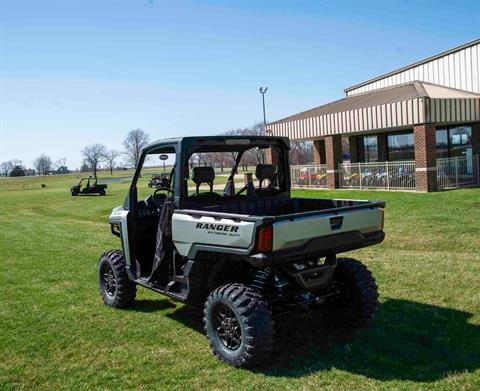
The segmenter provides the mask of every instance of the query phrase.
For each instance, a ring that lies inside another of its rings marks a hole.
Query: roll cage
[[[172,171],[172,177],[171,186],[173,193],[175,208],[183,208],[188,196],[188,180],[190,176],[188,163],[191,156],[196,153],[217,152],[238,152],[235,164],[230,174],[229,180],[233,179],[238,165],[245,151],[257,147],[263,149],[272,148],[272,154],[275,153],[277,157],[278,171],[282,173],[282,179],[279,184],[281,193],[289,197],[290,180],[288,152],[289,148],[289,138],[265,136],[212,136],[208,137],[188,137],[164,140],[152,143],[143,149],[124,205],[125,210],[133,210],[137,204],[137,184],[146,156],[153,153],[157,154],[175,154],[176,161]]]

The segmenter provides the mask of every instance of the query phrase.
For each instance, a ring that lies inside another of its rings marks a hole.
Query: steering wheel
[[[161,187],[156,189],[153,193],[146,198],[145,202],[149,205],[154,207],[158,209],[161,208],[164,202],[165,198],[158,199],[156,196],[158,191],[164,191],[172,193],[174,192],[169,188],[165,188]],[[164,197],[166,197],[165,194]]]
[[[165,191],[171,193],[173,193],[173,190],[169,188],[163,187],[159,187],[158,189],[157,187],[153,193],[154,197],[157,193],[157,192],[161,191]]]

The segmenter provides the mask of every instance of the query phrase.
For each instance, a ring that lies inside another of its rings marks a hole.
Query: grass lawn
[[[0,390],[185,389],[253,389],[257,390],[302,389],[308,390],[423,389],[480,390],[480,189],[467,189],[430,194],[347,191],[294,191],[297,196],[379,199],[387,200],[384,244],[353,252],[349,255],[364,261],[376,277],[381,297],[381,305],[371,329],[351,336],[331,328],[319,314],[297,315],[278,321],[277,348],[271,361],[257,371],[239,370],[220,363],[211,353],[201,329],[200,317],[185,306],[141,288],[137,289],[137,306],[128,310],[116,310],[105,306],[100,299],[97,286],[97,260],[104,250],[119,247],[118,239],[110,234],[107,218],[112,208],[123,202],[129,181],[108,182],[107,196],[70,197],[69,188],[75,181],[72,176],[39,178],[0,179]]]

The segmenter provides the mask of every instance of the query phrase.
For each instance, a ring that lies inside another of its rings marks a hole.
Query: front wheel
[[[355,259],[347,258],[339,258],[332,279],[339,285],[340,294],[332,304],[332,312],[336,324],[348,327],[365,327],[369,325],[373,318],[379,304],[378,299],[378,288],[372,275],[365,265]]]
[[[222,286],[214,290],[209,296],[205,304],[204,313],[204,326],[206,334],[213,352],[219,359],[235,367],[252,367],[260,364],[270,353],[273,347],[274,340],[273,321],[266,303],[261,295],[251,287],[242,284],[235,283]]]
[[[105,304],[117,308],[125,308],[133,305],[136,293],[136,284],[130,280],[127,272],[123,254],[120,250],[113,250],[105,252],[100,258],[98,269],[99,284],[100,294]]]

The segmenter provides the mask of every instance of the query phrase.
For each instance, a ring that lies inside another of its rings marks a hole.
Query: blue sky
[[[205,2],[177,1],[42,1],[2,0],[0,4],[0,161],[19,158],[29,167],[36,156],[44,152],[55,159],[66,157],[69,168],[79,167],[81,160],[80,148],[99,141],[109,148],[121,149],[121,143],[128,130],[141,127],[154,139],[186,135],[216,134],[225,130],[249,125],[262,119],[260,86],[269,86],[267,97],[267,120],[274,120],[342,97],[344,88],[477,38],[480,32],[480,1],[394,1],[388,2],[330,1],[211,1]]]

